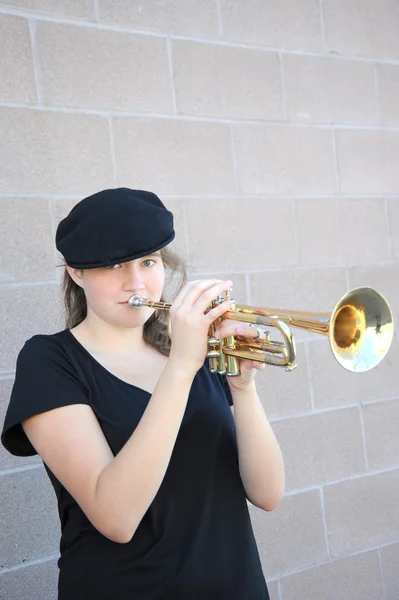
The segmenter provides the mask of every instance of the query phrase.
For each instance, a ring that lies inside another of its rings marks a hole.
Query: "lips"
[[[122,305],[123,304],[128,304],[128,301],[123,301],[125,302],[119,302],[118,304]],[[146,297],[142,299],[145,300],[143,301],[147,301],[149,299]]]

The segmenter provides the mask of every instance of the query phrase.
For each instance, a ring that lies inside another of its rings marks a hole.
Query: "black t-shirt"
[[[92,525],[76,502],[45,465],[46,470],[56,493],[61,524],[59,600],[227,600],[265,600],[269,598],[251,525],[245,493],[239,473],[234,421],[230,408],[231,396],[226,379],[210,373],[206,362],[195,376],[182,422],[167,470],[159,490],[130,542],[121,544],[109,540]],[[20,422],[33,415],[66,405],[87,403],[93,409],[114,456],[120,451],[138,424],[151,396],[147,391],[121,380],[99,364],[67,329],[56,334],[35,336],[26,342],[18,357],[15,381],[1,439],[6,449],[15,455],[26,456],[36,453],[23,431]]]

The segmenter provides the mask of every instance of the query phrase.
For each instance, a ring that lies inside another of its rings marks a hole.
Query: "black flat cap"
[[[152,253],[167,245],[174,239],[173,216],[153,192],[123,188],[104,190],[81,200],[59,224],[56,233],[56,247],[71,267],[82,269],[101,267],[129,261]]]

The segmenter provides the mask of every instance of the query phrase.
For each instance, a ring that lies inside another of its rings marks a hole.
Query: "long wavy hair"
[[[83,289],[73,281],[65,267],[62,280],[62,290],[64,298],[65,316],[66,329],[72,329],[81,323],[87,317],[87,302]],[[143,336],[146,342],[167,357],[170,351],[170,341],[167,331],[167,311],[156,310],[144,325]],[[181,290],[187,280],[187,269],[183,260],[168,246],[160,250],[162,260],[165,267],[167,278],[167,282],[178,275],[178,285],[176,294]],[[160,301],[165,301],[163,295]]]

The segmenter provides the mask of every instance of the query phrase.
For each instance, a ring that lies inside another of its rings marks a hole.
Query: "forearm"
[[[129,541],[155,496],[165,475],[185,410],[193,377],[186,374],[172,364],[168,363],[162,374],[145,411],[137,427],[123,448],[104,469],[99,478],[96,491],[96,503],[101,519],[107,522],[104,529],[108,526],[118,541]]]
[[[169,359],[145,411],[137,427],[128,441],[115,458],[111,458],[109,462],[98,477],[95,495],[98,500],[98,506],[106,509],[108,520],[120,541],[129,541],[158,491],[166,472],[185,411],[190,390],[195,374],[202,367],[207,351],[207,335],[210,325],[231,307],[231,301],[224,302],[208,311],[210,302],[231,287],[232,282],[211,279],[190,282],[182,289],[175,299],[169,313],[172,322],[173,338]]]
[[[255,505],[266,510],[271,510],[276,507],[284,494],[285,480],[284,463],[279,445],[258,396],[254,382],[244,390],[238,390],[231,388],[234,406],[234,415],[237,439],[239,459],[239,470],[248,499]]]

